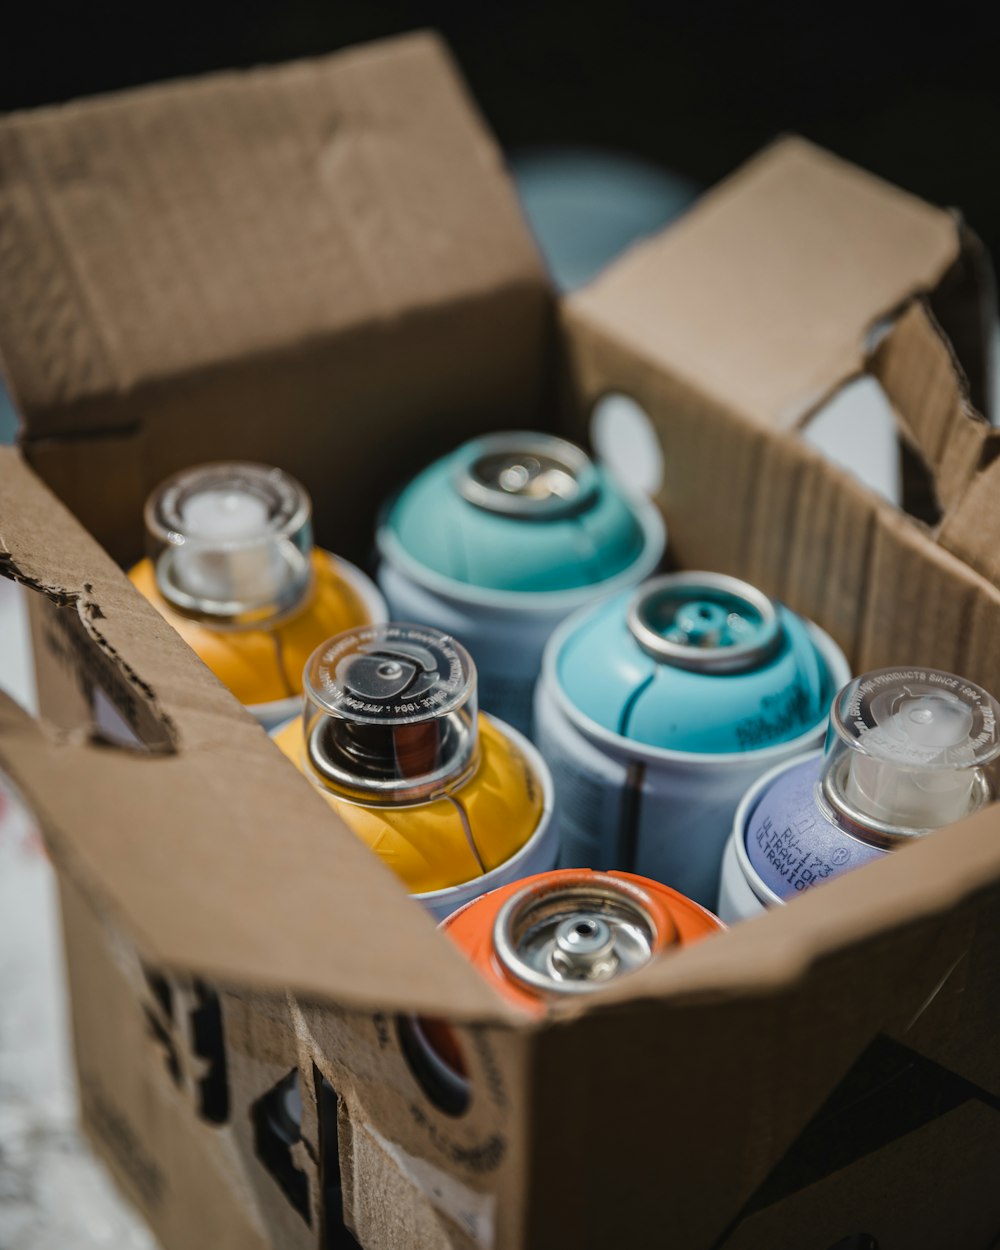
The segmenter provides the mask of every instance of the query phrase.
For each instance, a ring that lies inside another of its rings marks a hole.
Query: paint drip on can
[[[462,645],[441,631],[418,625],[390,623],[347,631],[320,645],[305,667],[305,712],[272,734],[278,746],[322,792],[344,823],[393,870],[412,894],[440,919],[485,891],[552,866],[558,853],[550,774],[536,749],[515,730],[478,712],[475,665]]]

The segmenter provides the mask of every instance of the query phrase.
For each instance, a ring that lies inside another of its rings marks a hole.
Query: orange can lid
[[[569,869],[541,874],[492,892],[450,916],[443,926],[502,993],[521,1006],[538,1013],[552,997],[577,996],[597,991],[612,981],[639,969],[669,946],[684,945],[722,927],[715,916],[670,888],[631,874]]]

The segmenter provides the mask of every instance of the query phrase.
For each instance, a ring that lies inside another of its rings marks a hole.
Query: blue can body
[[[658,565],[666,541],[661,518],[650,502],[627,494],[607,471],[561,440],[527,433],[490,436],[467,443],[418,474],[387,507],[377,536],[382,560],[378,578],[393,617],[448,629],[464,642],[477,664],[481,707],[527,733],[532,732],[532,698],[545,644],[553,629],[576,608],[642,580]],[[497,453],[497,444],[514,449],[518,446],[551,447],[573,453],[573,495],[569,500],[528,500],[525,506],[506,511],[478,501],[474,491],[463,490],[473,467]]]
[[[697,595],[697,578],[713,584],[732,580],[692,574],[664,578],[639,589],[638,597],[656,593],[657,586],[695,585],[682,610],[691,617],[685,632],[693,654],[666,663],[638,640],[634,623],[635,590],[576,615],[555,634],[548,649],[536,700],[537,739],[553,773],[560,806],[564,865],[632,871],[658,879],[710,907],[715,907],[723,847],[740,797],[755,779],[779,762],[821,743],[831,699],[850,673],[842,653],[825,633],[780,605],[772,605],[766,651],[737,668],[683,667],[699,660],[698,623],[703,621],[719,637],[719,594]],[[751,620],[739,641],[753,652],[756,624]]]

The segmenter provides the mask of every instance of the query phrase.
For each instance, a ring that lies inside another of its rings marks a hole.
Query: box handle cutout
[[[193,988],[196,1004],[190,1015],[191,1033],[195,1052],[206,1064],[205,1075],[198,1080],[199,1115],[211,1124],[222,1125],[228,1121],[230,1109],[227,1060],[220,1000],[216,991],[200,980],[195,980]]]
[[[899,507],[902,499],[901,449],[896,416],[882,387],[876,379],[867,375],[852,379],[839,389],[810,417],[802,435],[804,441],[822,454],[827,460],[852,474],[874,493]]]
[[[319,1130],[320,1181],[322,1198],[320,1250],[361,1250],[359,1244],[344,1222],[342,1181],[339,1150],[339,1120],[341,1099],[334,1087],[314,1064],[313,1078],[317,1099]]]
[[[257,1157],[276,1182],[294,1209],[301,1215],[307,1226],[311,1226],[308,1177],[304,1171],[295,1165],[291,1148],[301,1141],[301,1100],[298,1069],[293,1069],[251,1105],[250,1113],[254,1132],[254,1146]]]
[[[134,672],[102,634],[100,624],[105,618],[99,603],[89,598],[90,585],[80,594],[46,586],[22,574],[9,555],[0,551],[0,574],[23,588],[24,606],[37,617],[32,631],[36,672],[42,664],[45,670],[44,716],[62,729],[83,730],[94,743],[157,755],[176,753],[176,728],[159,705],[155,692]]]
[[[445,1021],[433,1018],[400,1015],[396,1019],[397,1036],[401,1050],[413,1077],[434,1107],[451,1117],[459,1117],[468,1110],[471,1100],[471,1089],[466,1062],[457,1032]]]
[[[591,414],[590,435],[595,453],[627,490],[654,498],[662,486],[664,471],[663,451],[654,426],[645,410],[631,397],[621,392],[609,392],[596,401]]]

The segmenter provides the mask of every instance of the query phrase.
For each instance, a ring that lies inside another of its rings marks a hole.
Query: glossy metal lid
[[[835,645],[794,614],[745,583],[713,573],[693,572],[666,575],[578,614],[555,635],[546,660],[568,713],[586,733],[590,724],[626,743],[701,755],[722,755],[761,750],[823,732],[831,698],[849,671]]]
[[[626,612],[629,630],[642,648],[658,662],[702,672],[734,672],[755,667],[766,661],[780,645],[780,627],[776,607],[768,597],[749,584],[719,573],[673,573],[644,583],[636,593]]]
[[[471,503],[486,510],[526,519],[564,515],[583,505],[597,490],[595,468],[583,451],[567,441],[551,435],[520,432],[507,432],[479,439],[469,448],[470,454],[461,460],[456,470],[456,484],[461,495]]]
[[[639,887],[605,874],[591,873],[579,881],[534,882],[508,899],[499,912],[494,925],[493,940],[496,957],[506,974],[525,987],[548,994],[579,994],[591,992],[647,964],[656,950],[676,939],[676,933],[663,931],[663,919],[658,923],[649,899]]]
[[[640,577],[655,568],[663,549],[662,523],[650,504],[630,497],[601,466],[594,464],[582,450],[557,437],[529,432],[508,432],[475,439],[423,470],[400,493],[387,510],[377,538],[384,559],[437,589],[439,580],[478,591],[544,596],[583,590],[617,578]]]

